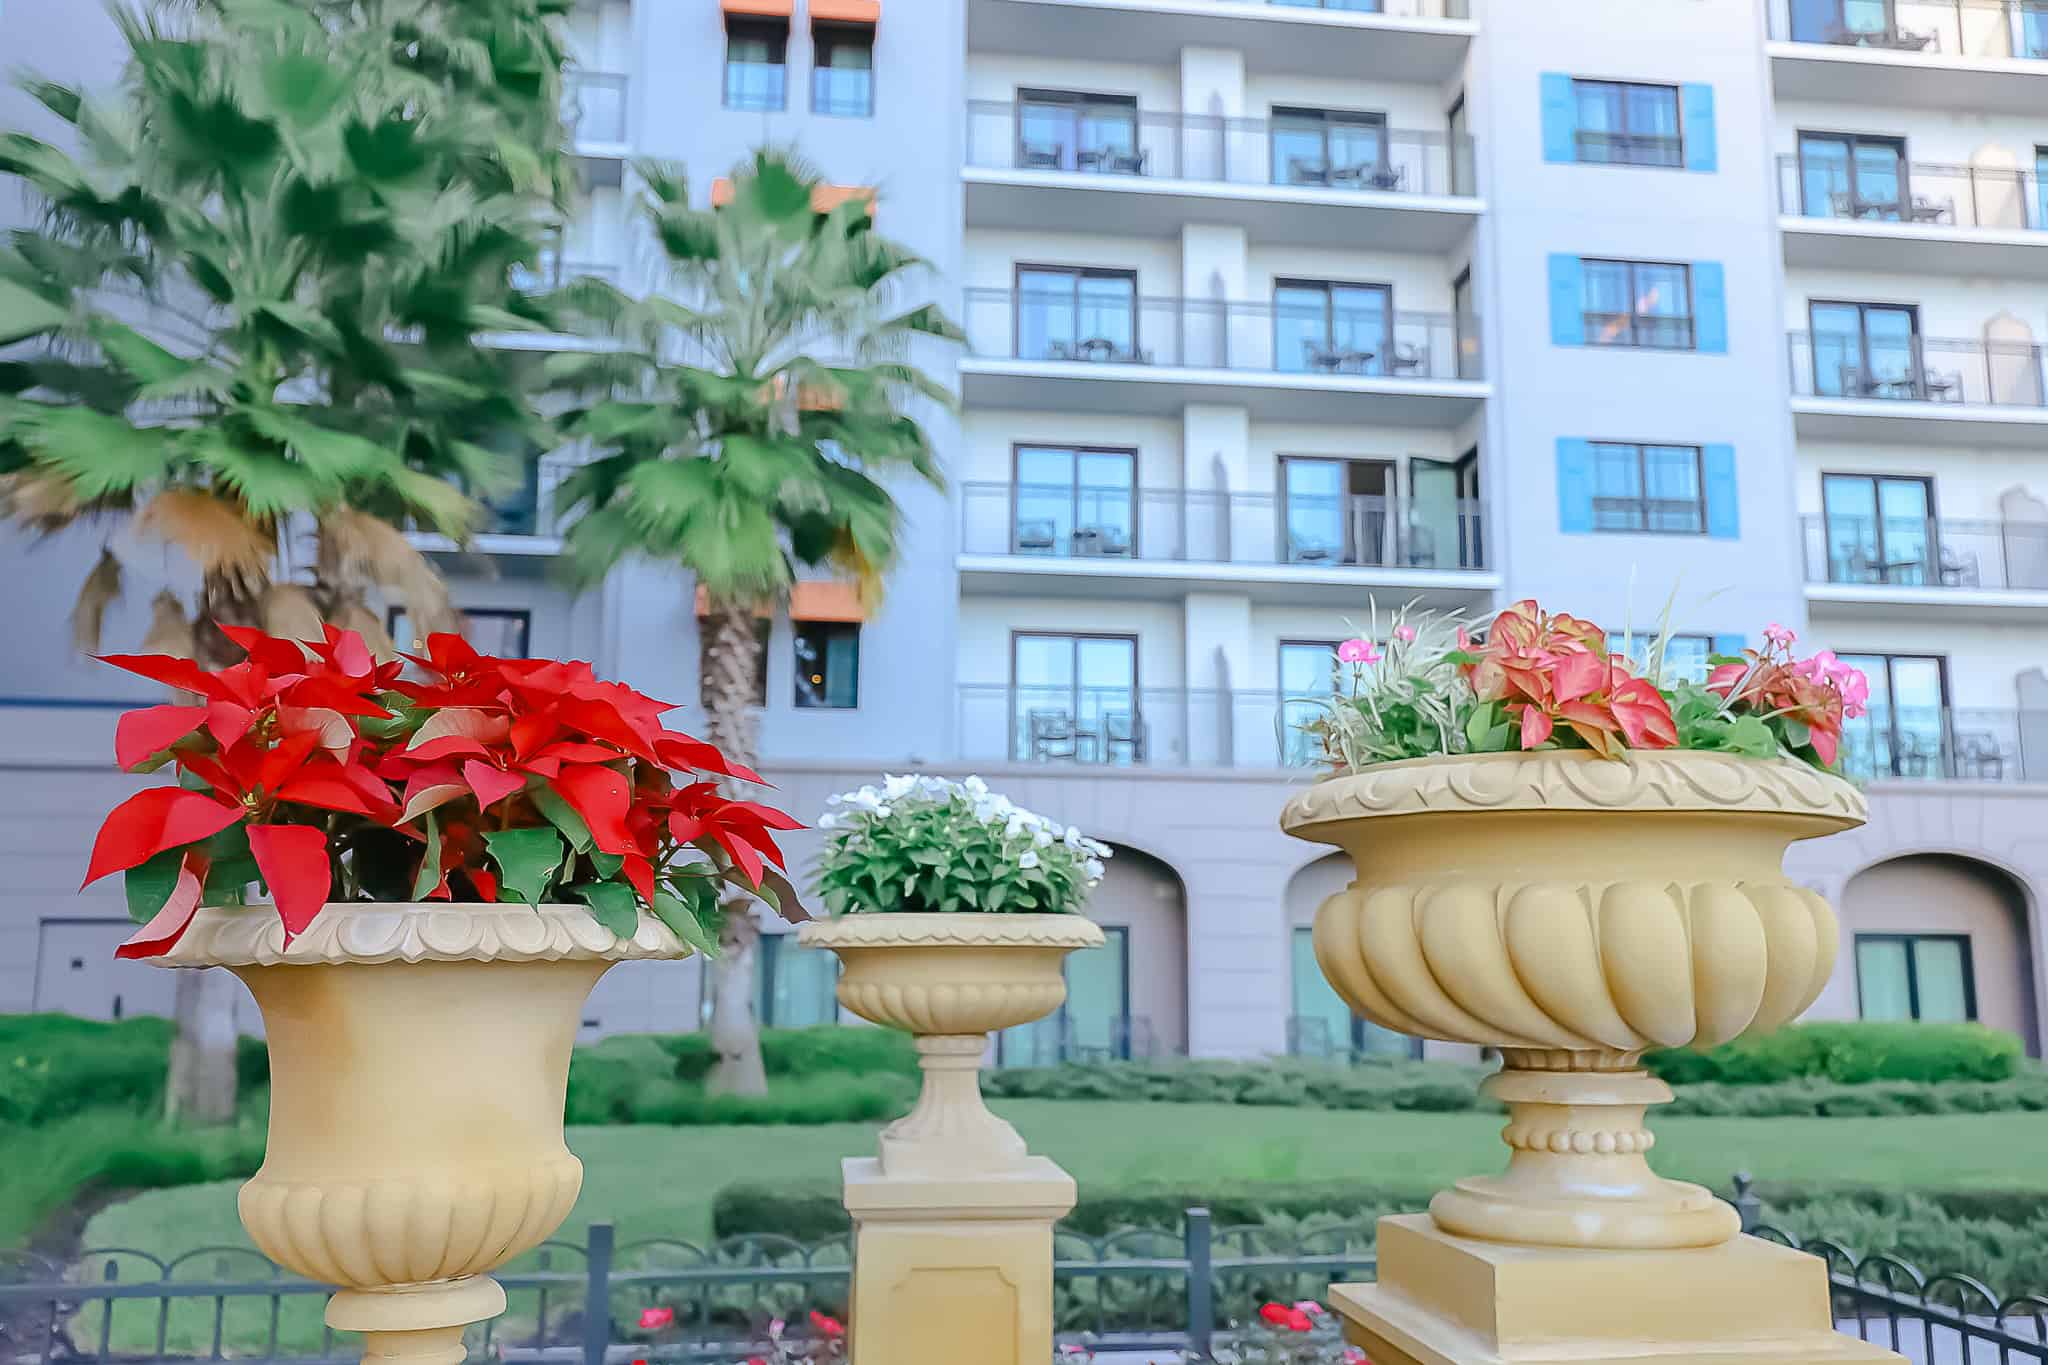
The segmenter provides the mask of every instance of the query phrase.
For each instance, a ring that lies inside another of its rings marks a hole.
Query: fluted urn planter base
[[[269,1128],[264,1163],[238,1194],[241,1221],[261,1251],[300,1276],[340,1287],[327,1308],[329,1326],[364,1333],[365,1361],[452,1365],[464,1359],[463,1328],[504,1311],[505,1294],[488,1272],[544,1241],[567,1216],[580,1190],[582,1166],[562,1141],[567,1069],[583,1003],[599,977],[619,960],[685,958],[691,951],[660,923],[644,917],[633,939],[617,939],[580,906],[428,904],[332,904],[288,947],[269,908],[202,909],[174,949],[154,963],[171,967],[224,967],[244,980],[263,1014],[271,1063]]]

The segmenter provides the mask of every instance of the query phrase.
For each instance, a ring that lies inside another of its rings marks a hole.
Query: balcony
[[[1267,303],[1158,298],[1105,295],[1043,295],[1009,289],[969,288],[965,296],[965,324],[973,354],[960,362],[963,400],[973,405],[1069,412],[1176,414],[1189,402],[1225,402],[1245,405],[1255,418],[1449,427],[1471,416],[1491,391],[1480,377],[1477,320],[1444,314],[1408,313],[1349,316],[1305,315]]]
[[[1313,763],[1312,746],[1289,725],[1315,714],[1315,703],[1284,699],[1276,692],[1235,692],[1174,688],[997,684],[962,684],[958,698],[962,758],[973,763],[1010,762],[1073,769],[1080,775],[1122,768],[1220,768],[1274,771]]]
[[[1937,443],[1942,441],[2032,447],[2048,436],[2048,387],[2044,382],[2041,346],[2025,341],[1983,341],[1900,336],[1896,338],[1793,332],[1787,337],[1796,430],[1802,438]]]
[[[526,572],[520,565],[531,564],[533,575],[543,572],[537,561],[561,553],[561,527],[556,514],[555,493],[566,474],[589,457],[579,448],[572,447],[527,459],[519,485],[494,497],[481,499],[486,513],[468,550],[498,560],[499,570],[516,576]],[[455,554],[460,549],[449,537],[427,532],[409,532],[408,537],[418,548],[432,553]]]
[[[1184,0],[969,0],[967,10],[968,50],[1066,58],[1081,54],[1111,54],[1124,63],[1178,67],[1184,46],[1215,47],[1243,52],[1247,70],[1267,73],[1391,80],[1437,85],[1459,75],[1477,28],[1465,0]]]
[[[2048,199],[2035,172],[2017,169],[1899,162],[1875,170],[1859,164],[1853,179],[1842,162],[1822,162],[1790,154],[1779,156],[1780,223],[1786,264],[1817,268],[1926,273],[1930,270],[2048,280]]]
[[[1067,230],[1082,221],[1098,232],[1175,237],[1189,219],[1242,227],[1263,243],[1321,245],[1367,240],[1386,250],[1444,252],[1465,240],[1484,205],[1476,195],[1473,144],[1442,132],[1390,130],[1374,119],[1320,123],[1312,116],[1289,122],[1178,114],[1141,114],[1134,108],[1098,107],[1060,119],[1071,106],[975,101],[967,112],[966,222],[971,226]]]
[[[580,260],[549,250],[542,252],[533,268],[515,268],[511,276],[515,287],[525,292],[548,292],[580,278],[595,278],[622,289],[625,285],[625,269],[620,263],[610,261]]]
[[[1869,103],[1874,90],[1887,106],[1965,109],[1981,112],[2038,113],[2048,99],[2048,9],[2034,0],[1771,0],[1769,54],[1778,98]]]
[[[1501,581],[1484,563],[1484,506],[1475,500],[1349,495],[1332,498],[1182,489],[1138,489],[978,482],[962,488],[963,523],[959,564],[964,592],[1098,597],[1110,589],[1124,597],[1175,597],[1197,585],[1229,584],[1261,602],[1356,601],[1361,591],[1379,588],[1441,608],[1484,608]]]
[[[1911,615],[1943,620],[2012,621],[2016,618],[2048,617],[2048,523],[1833,514],[1802,517],[1808,602],[1813,615]]]
[[[1916,708],[1872,705],[1864,717],[1846,722],[1841,761],[1846,774],[1857,781],[1891,781],[2048,782],[2048,712],[1999,709]]]
[[[623,157],[629,152],[627,112],[628,78],[625,74],[572,70],[566,74],[562,113],[571,149],[579,155],[609,158]]]

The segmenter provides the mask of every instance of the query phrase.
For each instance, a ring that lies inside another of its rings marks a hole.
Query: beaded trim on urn
[[[151,964],[174,967],[452,962],[533,962],[575,959],[612,961],[685,958],[694,951],[654,918],[642,914],[634,937],[621,940],[599,924],[585,907],[574,905],[348,903],[329,905],[286,949],[282,924],[267,906],[201,908],[177,944]]]
[[[907,913],[850,914],[802,925],[799,932],[802,945],[831,948],[897,945],[1026,945],[1042,947],[1084,948],[1099,946],[1105,941],[1100,927],[1076,914],[986,914],[970,912],[917,912]]]
[[[1324,780],[1292,797],[1282,812],[1282,828],[1292,831],[1322,823],[1366,817],[1475,809],[1703,811],[1737,808],[1835,817],[1846,824],[1863,822],[1868,812],[1863,794],[1847,781],[1791,759],[1757,760],[1701,751],[1663,752],[1632,751],[1620,760],[1561,753],[1462,755],[1399,761]]]

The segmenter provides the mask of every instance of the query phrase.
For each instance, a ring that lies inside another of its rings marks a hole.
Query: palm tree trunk
[[[237,981],[223,968],[179,971],[175,997],[176,1036],[172,1045],[166,1088],[166,1114],[171,1120],[197,1126],[223,1125],[234,1121],[237,1097],[235,1008],[240,991]],[[212,575],[204,582],[194,635],[198,663],[212,670],[240,661],[243,651],[219,631],[217,623],[261,626],[260,603],[237,583]]]
[[[707,1092],[763,1096],[767,1091],[755,1002],[759,931],[749,901],[727,901],[720,938],[721,956],[708,967],[712,1006],[709,1031],[717,1059],[706,1083]],[[758,719],[754,709],[761,689],[760,660],[756,645],[756,616],[750,606],[714,599],[701,631],[703,701],[706,709],[706,738],[735,762],[758,769]]]

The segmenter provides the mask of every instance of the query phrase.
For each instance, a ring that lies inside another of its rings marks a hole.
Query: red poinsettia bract
[[[772,832],[802,827],[773,806],[722,794],[719,784],[762,782],[711,745],[661,724],[668,705],[596,676],[587,663],[483,656],[456,635],[432,635],[412,680],[400,661],[378,662],[357,634],[328,628],[323,641],[302,644],[227,625],[248,658],[218,671],[166,656],[108,656],[105,661],[197,696],[198,702],[149,707],[123,716],[116,730],[116,760],[129,772],[174,765],[180,783],[141,791],[110,812],[96,839],[85,882],[125,872],[130,910],[145,926],[117,951],[124,957],[153,957],[173,947],[199,905],[240,902],[252,882],[268,888],[287,944],[332,900],[452,899],[456,889],[485,900],[581,899],[612,932],[630,937],[644,909],[704,951],[715,948],[719,897],[728,886],[754,894],[793,918],[804,917]]]

